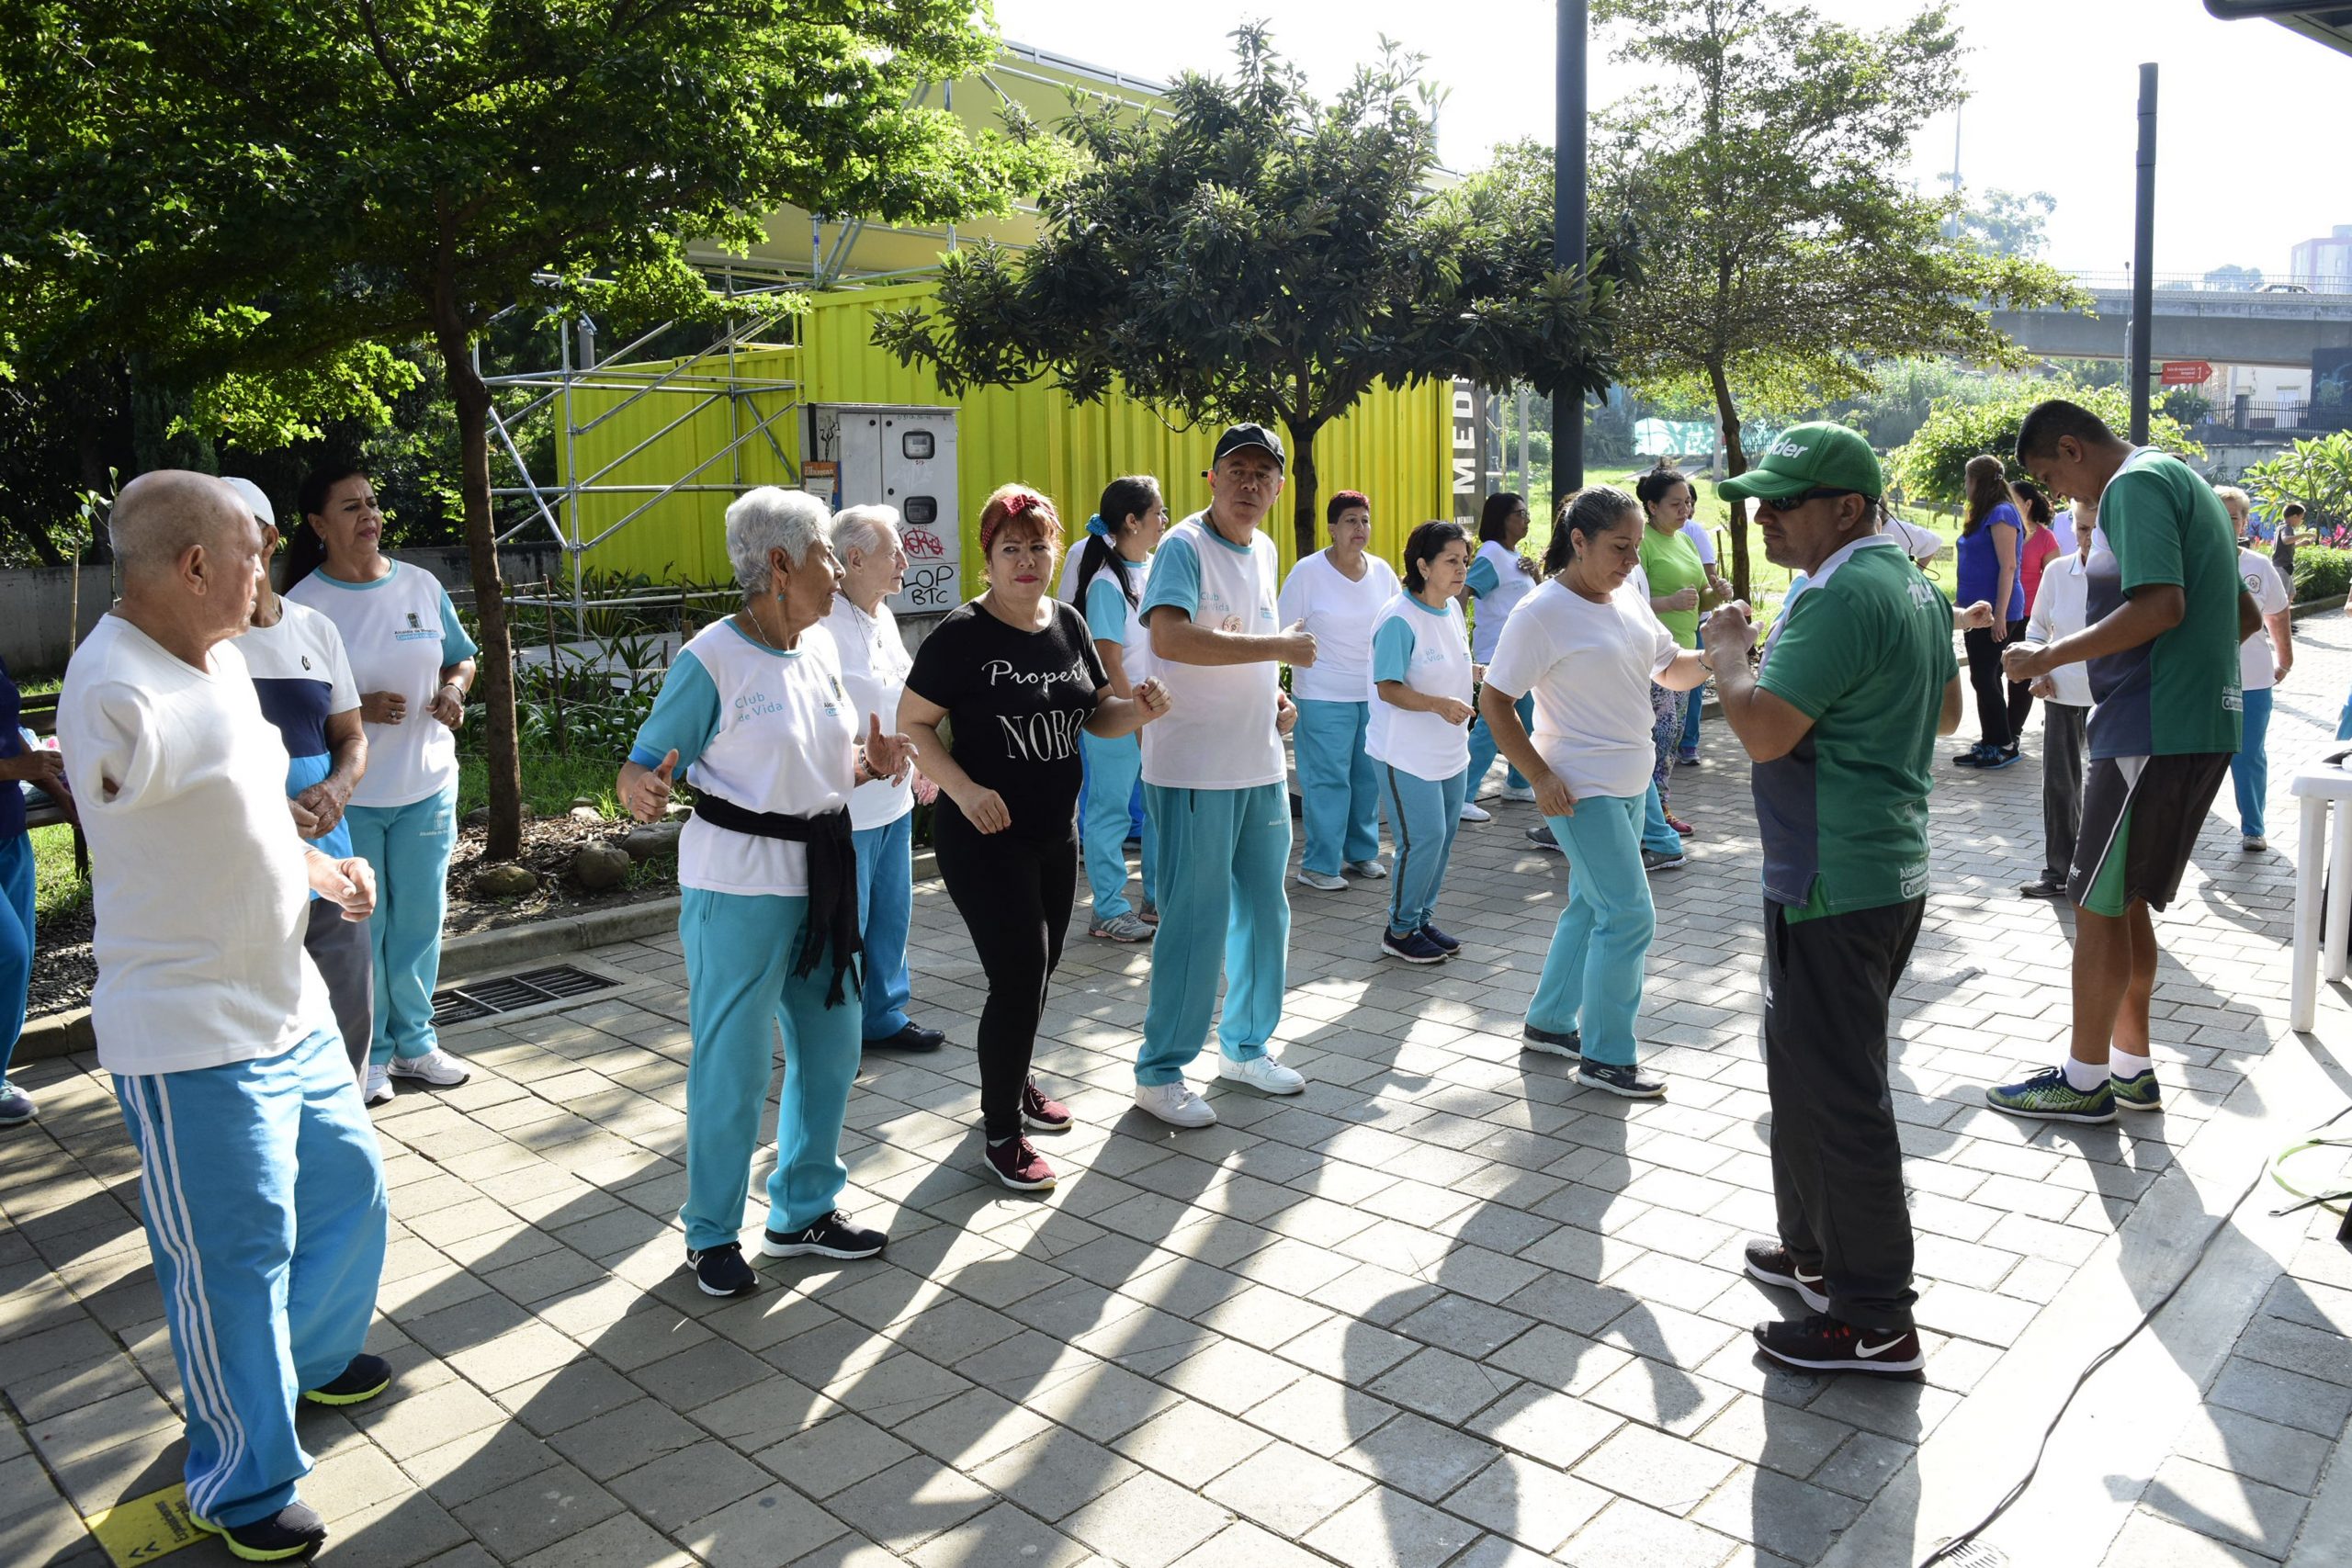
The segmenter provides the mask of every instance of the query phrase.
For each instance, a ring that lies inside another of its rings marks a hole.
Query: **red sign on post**
[[[2167,387],[2201,385],[2210,379],[2213,373],[2213,367],[2208,362],[2200,361],[2173,361],[2164,362],[2161,368],[2161,384]]]

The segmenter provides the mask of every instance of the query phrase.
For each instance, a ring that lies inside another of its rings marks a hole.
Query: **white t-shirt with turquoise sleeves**
[[[1137,597],[1132,607],[1121,587],[1116,565],[1102,567],[1085,585],[1082,606],[1090,637],[1096,641],[1120,644],[1123,672],[1131,691],[1153,673],[1148,631],[1139,611],[1148,582],[1152,558],[1148,556],[1142,563],[1127,563],[1126,576]]]
[[[479,649],[461,626],[447,593],[429,571],[394,560],[388,575],[365,583],[345,582],[315,570],[288,591],[284,598],[323,614],[341,635],[354,682],[360,694],[389,691],[407,699],[401,724],[363,723],[368,749],[366,769],[349,804],[365,807],[393,808],[431,798],[455,786],[458,772],[455,734],[428,711],[442,682],[441,670],[474,657]]]
[[[1468,720],[1452,724],[1433,713],[1405,710],[1380,698],[1378,682],[1396,680],[1418,693],[1470,702],[1474,684],[1465,627],[1459,605],[1452,602],[1436,610],[1411,593],[1400,591],[1385,604],[1374,621],[1367,687],[1370,696],[1365,750],[1372,757],[1422,780],[1439,782],[1462,773],[1468,764]]]
[[[833,638],[821,624],[807,629],[792,650],[779,652],[754,642],[729,616],[705,628],[680,651],[631,750],[630,760],[655,768],[672,749],[680,753],[677,776],[750,810],[805,817],[837,809],[849,803],[854,776],[854,747],[861,732],[857,708],[842,682]],[[802,897],[808,893],[806,845],[720,829],[697,816],[681,832],[679,881],[682,886],[734,895]]]
[[[1330,563],[1328,551],[1318,551],[1299,560],[1283,581],[1278,603],[1278,617],[1284,626],[1304,622],[1306,630],[1317,638],[1317,657],[1313,666],[1293,669],[1291,691],[1294,699],[1353,703],[1365,701],[1374,623],[1401,587],[1395,570],[1378,558],[1366,556],[1363,578],[1351,581]]]
[[[1504,625],[1520,603],[1538,586],[1539,579],[1521,570],[1521,558],[1498,540],[1482,541],[1469,569],[1466,584],[1476,606],[1473,651],[1477,663],[1490,662]]]
[[[1170,711],[1141,730],[1144,782],[1166,788],[1244,789],[1286,782],[1287,765],[1275,726],[1280,692],[1278,666],[1272,660],[1227,666],[1204,666],[1158,660],[1153,671],[1171,695]],[[1204,511],[1170,529],[1155,556],[1141,607],[1145,617],[1160,609],[1188,616],[1197,625],[1227,632],[1268,636],[1279,634],[1276,547],[1264,533],[1255,530],[1247,545],[1235,545],[1214,531]]]

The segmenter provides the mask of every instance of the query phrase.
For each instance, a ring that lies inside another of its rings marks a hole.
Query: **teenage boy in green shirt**
[[[2060,1066],[1984,1092],[1993,1108],[2030,1119],[2110,1122],[2120,1110],[2161,1111],[2161,1096],[2150,1058],[2150,1009],[2159,954],[2151,914],[2174,897],[2200,828],[2241,740],[2240,645],[2261,623],[2258,610],[2242,584],[2228,513],[2210,486],[2175,457],[2122,441],[2095,413],[2061,399],[2034,407],[2020,428],[2018,463],[2052,492],[2098,502],[2100,536],[2087,561],[2086,627],[2046,645],[2015,644],[2003,656],[2007,678],[2027,681],[2075,661],[2087,662],[2094,704],[2087,724],[2089,761],[2068,894],[2077,909],[2070,1054]]]
[[[1749,671],[1756,630],[1745,604],[1724,605],[1701,629],[1724,716],[1754,761],[1752,786],[1765,856],[1765,1042],[1779,1238],[1747,1243],[1745,1268],[1759,1280],[1796,1290],[1813,1315],[1757,1325],[1756,1341],[1769,1358],[1799,1368],[1907,1374],[1924,1363],[1913,1317],[1913,1243],[1888,1079],[1888,1010],[1920,926],[1928,878],[1928,807],[1936,738],[1958,728],[1962,702],[1950,602],[1877,527],[1884,485],[1877,458],[1859,434],[1831,423],[1785,431],[1752,469],[1721,487],[1727,499],[1756,499],[1768,559],[1808,573],[1808,591],[1789,609],[1759,671]]]

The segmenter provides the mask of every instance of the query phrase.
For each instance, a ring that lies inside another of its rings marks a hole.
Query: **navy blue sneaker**
[[[733,1297],[748,1294],[756,1288],[758,1276],[744,1258],[740,1242],[731,1242],[703,1249],[687,1249],[686,1262],[694,1269],[698,1288],[707,1294],[718,1297]]]
[[[1657,1099],[1665,1097],[1667,1087],[1663,1078],[1641,1070],[1637,1066],[1602,1063],[1581,1057],[1577,1080],[1582,1085],[1630,1099]]]
[[[1530,1023],[1523,1026],[1522,1035],[1523,1048],[1577,1060],[1581,1056],[1580,1034],[1579,1031],[1556,1032],[1544,1030]]]
[[[1961,768],[1978,769],[1988,766],[1988,758],[1997,756],[1998,750],[1980,743],[1953,758],[1953,765]]]
[[[1458,953],[1461,945],[1459,942],[1430,923],[1426,922],[1419,928],[1420,934],[1449,955]]]
[[[1380,945],[1383,953],[1412,964],[1428,964],[1442,963],[1450,954],[1431,942],[1424,932],[1417,930],[1401,935],[1385,931]]]
[[[2016,764],[2022,759],[2018,746],[2011,746],[1992,748],[1984,759],[1978,765],[1982,771],[1998,771]]]

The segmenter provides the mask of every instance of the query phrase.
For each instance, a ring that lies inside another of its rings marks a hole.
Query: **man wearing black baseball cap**
[[[1292,840],[1283,741],[1296,715],[1279,685],[1277,664],[1312,665],[1316,640],[1298,626],[1278,627],[1276,545],[1258,528],[1284,487],[1284,456],[1280,437],[1260,424],[1234,424],[1218,438],[1213,454],[1211,506],[1170,528],[1157,552],[1140,612],[1149,628],[1156,674],[1171,694],[1170,714],[1142,732],[1145,802],[1159,840],[1159,926],[1155,939],[1149,997],[1136,1068],[1138,1107],[1176,1127],[1209,1126],[1216,1114],[1183,1078],[1206,1037],[1222,970],[1227,986],[1218,1035],[1218,1075],[1277,1095],[1301,1092],[1305,1079],[1272,1055],[1268,1043],[1280,1020],[1286,974],[1288,911],[1283,882]]]
[[[1781,1363],[1814,1370],[1912,1372],[1923,1360],[1912,1315],[1914,1249],[1886,1065],[1889,1005],[1919,930],[1928,879],[1928,804],[1935,738],[1957,728],[1962,703],[1950,603],[1878,527],[1883,484],[1877,457],[1859,434],[1832,423],[1784,431],[1753,468],[1719,487],[1727,499],[1755,499],[1769,560],[1809,574],[1805,593],[1788,605],[1759,671],[1748,666],[1757,631],[1744,604],[1719,608],[1701,631],[1725,718],[1754,761],[1752,786],[1765,856],[1764,1032],[1779,1238],[1747,1243],[1745,1268],[1760,1281],[1795,1290],[1813,1315],[1758,1325],[1758,1348]]]

